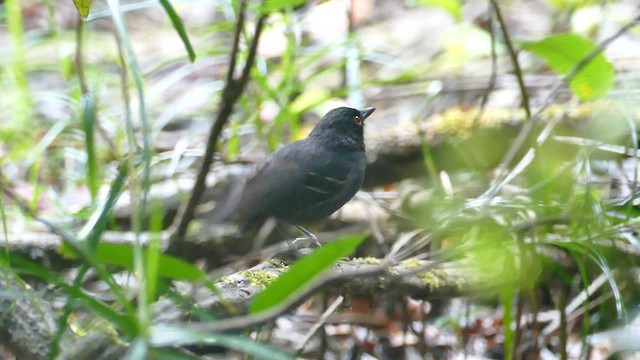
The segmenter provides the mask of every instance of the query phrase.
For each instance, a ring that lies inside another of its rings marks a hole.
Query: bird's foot
[[[316,248],[321,247],[321,245],[318,240],[317,237],[312,238],[310,237],[298,237],[291,242],[292,246],[293,246],[299,249],[306,248]]]
[[[304,226],[296,225],[296,226],[304,235],[304,237],[300,237],[293,240],[293,242],[294,246],[296,242],[306,242],[307,246],[305,247],[310,247],[312,244],[314,248],[322,247],[322,246],[318,240],[318,237],[313,233],[305,228]]]
[[[321,247],[321,245],[316,235],[304,227],[299,225],[295,225],[304,235],[304,237],[297,238],[292,242],[294,243],[304,241],[310,243],[306,246],[308,247],[308,245],[312,245],[315,247]]]

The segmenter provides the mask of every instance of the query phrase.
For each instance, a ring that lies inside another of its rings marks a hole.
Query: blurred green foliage
[[[193,158],[180,152],[204,141],[200,133],[209,123],[219,98],[239,1],[223,1],[212,4],[213,14],[203,23],[182,21],[179,10],[194,4],[165,1],[121,4],[109,1],[113,15],[106,9],[89,9],[89,1],[73,1],[90,23],[82,23],[85,54],[76,58],[76,35],[69,25],[34,28],[24,23],[25,5],[16,0],[7,0],[0,8],[0,18],[11,48],[0,56],[0,140],[0,169],[4,178],[26,187],[30,209],[58,219],[72,240],[61,251],[70,251],[83,265],[71,284],[56,271],[7,252],[2,255],[2,267],[20,275],[35,276],[63,291],[68,301],[60,322],[55,346],[66,329],[66,320],[74,308],[81,308],[109,322],[131,345],[131,358],[144,358],[156,348],[178,344],[215,343],[250,354],[282,358],[290,355],[245,337],[206,333],[184,328],[164,328],[152,324],[152,302],[159,297],[178,296],[167,279],[184,280],[200,285],[205,274],[196,266],[161,253],[162,209],[146,200],[153,177],[173,177],[193,164]],[[496,164],[507,149],[514,132],[482,129],[474,121],[476,112],[453,108],[431,118],[431,123],[450,136],[445,141],[448,151],[436,154],[423,153],[432,178],[417,180],[419,190],[401,209],[404,219],[387,227],[418,229],[437,235],[437,249],[462,251],[461,256],[485,281],[477,296],[500,300],[505,310],[505,324],[516,320],[512,305],[544,287],[562,286],[576,293],[588,287],[594,278],[603,275],[610,286],[598,308],[590,308],[586,316],[615,309],[616,316],[624,316],[625,303],[637,303],[637,294],[620,284],[638,264],[618,243],[640,248],[637,236],[620,230],[637,226],[638,211],[632,200],[622,205],[608,203],[596,180],[603,159],[620,159],[620,155],[554,141],[538,144],[533,138],[525,144],[538,156],[489,203],[479,206],[471,201],[490,185],[489,164]],[[411,85],[426,93],[424,78],[462,69],[474,60],[488,60],[493,50],[504,57],[504,42],[492,36],[486,24],[465,19],[460,0],[415,0],[406,5],[443,8],[454,22],[438,36],[443,47],[421,66],[396,70],[388,77],[369,74],[348,84],[347,64],[375,68],[393,56],[377,53],[359,42],[357,30],[331,44],[318,44],[302,33],[301,22],[304,0],[268,0],[261,5],[252,0],[251,19],[262,12],[271,13],[266,32],[271,35],[272,55],[260,55],[251,71],[251,84],[237,105],[220,147],[227,160],[243,159],[304,137],[309,128],[304,114],[321,114],[331,101],[370,88]],[[328,245],[296,265],[254,301],[253,312],[275,307],[306,286],[316,273],[356,249],[362,238],[354,237]],[[518,44],[560,75],[568,75],[598,45],[581,35],[562,33]],[[606,110],[596,111],[580,124],[590,137],[608,144],[621,144],[637,152],[636,119],[626,103],[608,104]],[[569,82],[579,100],[607,97],[617,76],[611,63],[600,53]],[[134,210],[136,245],[100,244],[101,235],[111,225],[110,212],[123,189],[129,190]],[[148,62],[139,70],[139,58],[145,51],[146,34],[156,33],[161,40],[175,38],[180,48],[143,58]],[[115,301],[106,302],[86,292],[81,283],[89,268],[108,285]],[[127,271],[144,284],[132,299],[113,278],[116,271]],[[184,126],[197,128],[170,145],[155,148],[168,128]],[[28,222],[16,206],[1,201],[2,224]],[[592,5],[594,1],[556,1],[549,2],[561,11]],[[146,214],[151,212],[149,246],[141,246],[140,235]],[[455,193],[448,192],[438,171],[445,164],[456,169],[448,173]],[[246,59],[248,35],[242,34],[239,61]],[[119,32],[116,39],[102,26],[111,18]],[[156,10],[167,16],[165,25],[150,20]],[[514,333],[507,329],[507,354],[514,348]],[[79,68],[85,71],[89,94],[83,92]],[[519,124],[529,121],[513,114],[512,121]],[[526,71],[539,71],[537,64]],[[214,321],[200,313],[196,317]]]

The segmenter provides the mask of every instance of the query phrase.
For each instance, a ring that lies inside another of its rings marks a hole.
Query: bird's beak
[[[363,120],[364,120],[371,114],[375,111],[375,108],[371,107],[361,110],[358,111],[360,111],[360,115],[362,119]]]

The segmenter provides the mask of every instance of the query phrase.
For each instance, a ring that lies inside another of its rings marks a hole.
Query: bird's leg
[[[319,241],[318,242],[318,237],[313,233],[304,227],[300,225],[293,225],[296,227],[306,236],[301,238],[296,238],[293,243],[295,244],[296,242],[304,240],[311,241],[313,245],[317,247],[321,247],[321,245]]]
[[[315,247],[320,247],[321,245],[318,240],[317,236],[307,229],[300,225],[294,225],[297,229],[301,231],[304,235],[303,237],[298,237],[289,243],[293,247],[297,248],[296,243],[312,241],[311,242]],[[279,222],[276,227],[279,232],[284,238],[288,238],[290,235],[286,228],[285,224]]]

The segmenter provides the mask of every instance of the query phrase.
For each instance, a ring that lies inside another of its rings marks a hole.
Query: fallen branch
[[[386,263],[383,259],[362,258],[340,261],[333,271],[322,277],[311,287],[288,302],[258,316],[228,316],[246,313],[249,305],[255,296],[270,282],[289,268],[283,261],[269,260],[251,268],[219,279],[216,284],[219,291],[215,294],[202,287],[190,288],[193,284],[182,286],[187,296],[193,299],[193,307],[212,315],[226,316],[228,319],[207,323],[185,323],[190,309],[181,309],[174,302],[167,299],[159,300],[154,306],[156,325],[193,328],[210,331],[245,330],[267,322],[288,311],[313,294],[323,290],[332,294],[355,295],[373,295],[391,292],[420,299],[455,296],[462,293],[473,280],[463,269],[456,266],[418,260],[408,260],[396,264]],[[48,355],[48,348],[54,329],[56,318],[50,306],[46,301],[15,283],[11,283],[12,291],[7,291],[5,282],[0,281],[0,293],[13,295],[0,298],[0,333],[8,333],[9,344],[14,352],[30,359],[45,359]],[[97,332],[80,338],[70,331],[66,333],[61,357],[65,359],[93,359],[100,353],[117,360],[127,349],[113,342],[113,335]],[[37,308],[45,311],[34,311],[33,300],[38,302]]]

